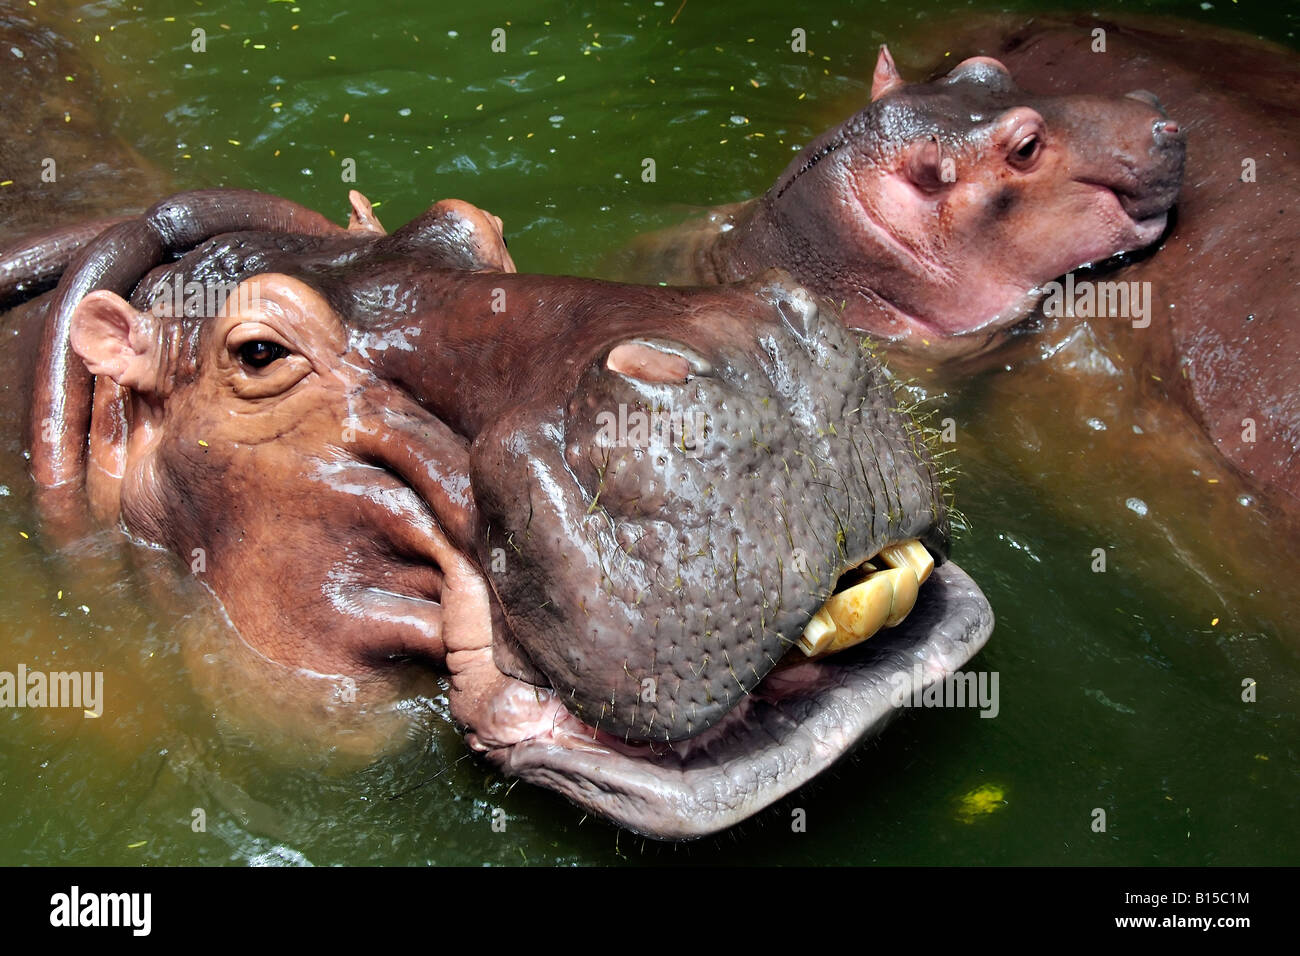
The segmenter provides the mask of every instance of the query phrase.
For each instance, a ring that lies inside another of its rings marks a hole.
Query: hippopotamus
[[[929,83],[905,83],[887,47],[880,47],[868,106],[807,144],[762,197],[712,211],[706,219],[644,238],[617,270],[621,278],[672,283],[715,283],[739,280],[771,267],[785,268],[800,282],[837,303],[845,323],[891,345],[938,357],[973,354],[1001,340],[998,332],[1024,318],[1043,294],[1040,285],[1076,267],[1149,246],[1161,238],[1181,182],[1185,148],[1183,127],[1168,117],[1155,96],[1141,89],[1121,95],[1038,95],[1021,89],[1004,64],[988,56],[970,57]]]
[[[744,819],[814,776],[895,714],[898,674],[919,687],[954,673],[988,640],[993,613],[974,581],[951,560],[947,499],[923,430],[901,407],[875,353],[839,322],[832,307],[779,271],[718,288],[672,289],[513,273],[497,219],[465,203],[445,202],[389,234],[357,196],[349,230],[279,197],[219,190],[177,195],[93,238],[65,265],[57,287],[9,312],[10,349],[32,356],[3,387],[3,402],[30,420],[30,466],[40,507],[63,534],[83,520],[119,526],[136,541],[169,550],[213,592],[240,639],[261,655],[299,670],[348,675],[365,688],[396,686],[411,667],[445,672],[451,713],[471,748],[506,773],[542,785],[632,831],[663,839],[698,838]]]
[[[1300,374],[1294,358],[1300,350],[1300,328],[1294,320],[1300,294],[1295,274],[1300,235],[1294,216],[1300,196],[1300,117],[1294,106],[1300,95],[1300,55],[1243,33],[1173,20],[1082,16],[1022,22],[1010,17],[988,18],[969,28],[947,32],[941,43],[1000,57],[1026,88],[1042,95],[1106,97],[1137,86],[1153,90],[1180,121],[1191,145],[1173,224],[1158,253],[1124,265],[1112,278],[1148,287],[1153,308],[1149,326],[1106,314],[1091,321],[1137,374],[1147,401],[1172,400],[1188,411],[1224,458],[1286,509],[1294,511],[1300,492]],[[918,57],[936,54],[932,41],[917,52]]]

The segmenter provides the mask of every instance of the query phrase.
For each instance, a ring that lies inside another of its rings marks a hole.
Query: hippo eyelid
[[[1029,161],[1036,154],[1041,145],[1041,137],[1035,132],[1022,137],[1018,143],[1012,147],[1011,153],[1020,160]]]
[[[244,321],[235,325],[226,333],[225,346],[232,355],[237,355],[241,348],[251,342],[264,341],[280,347],[290,354],[298,354],[298,350],[282,335],[273,327],[267,323],[255,321]]]

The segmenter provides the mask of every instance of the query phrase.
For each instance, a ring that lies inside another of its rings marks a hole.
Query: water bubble
[[[1126,500],[1126,506],[1131,510],[1140,516],[1145,516],[1148,512],[1148,506],[1141,498],[1131,497]]]
[[[1086,420],[1088,427],[1096,431],[1105,431],[1107,428],[1106,424],[1098,418],[1093,417]]]

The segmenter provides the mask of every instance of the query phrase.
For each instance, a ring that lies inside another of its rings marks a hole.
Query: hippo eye
[[[1038,156],[1041,146],[1041,139],[1035,134],[1031,134],[1020,141],[1011,154],[1010,159],[1012,164],[1023,167],[1030,165]]]
[[[241,362],[250,367],[258,369],[265,368],[273,362],[285,357],[289,354],[287,349],[277,343],[263,340],[254,340],[242,344],[237,351]]]

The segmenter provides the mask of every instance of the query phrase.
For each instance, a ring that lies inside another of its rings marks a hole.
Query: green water
[[[1064,372],[1023,346],[998,367],[929,387],[960,427],[958,503],[970,523],[954,554],[982,585],[999,616],[992,642],[973,666],[1000,674],[1001,713],[989,720],[972,710],[916,710],[820,779],[737,830],[685,847],[646,843],[582,814],[551,793],[501,779],[472,758],[432,698],[411,747],[360,770],[290,757],[261,738],[225,726],[222,694],[195,689],[196,657],[180,639],[195,596],[158,606],[117,562],[140,562],[109,535],[72,558],[50,555],[35,535],[21,459],[5,457],[0,532],[0,665],[105,671],[105,714],[0,710],[0,863],[692,863],[1296,863],[1300,640],[1289,592],[1239,573],[1276,546],[1271,520],[1201,459],[1153,475],[1125,454],[1102,393],[1077,404],[1025,400],[1065,389]],[[356,160],[357,182],[391,228],[447,195],[468,199],[501,216],[521,271],[596,274],[608,252],[647,228],[674,223],[697,208],[761,193],[802,143],[863,99],[877,44],[888,39],[908,70],[906,36],[994,6],[941,3],[706,3],[548,4],[545,14],[518,2],[341,4],[148,2],[90,4],[68,34],[87,48],[120,110],[119,131],[185,187],[228,185],[278,192],[341,219],[346,210],[342,160]],[[1295,44],[1297,11],[1272,4],[1119,4],[1120,10],[1174,11]],[[1231,545],[1205,544],[1204,527],[1234,528]],[[811,56],[790,53],[791,28],[806,29]],[[506,53],[489,51],[492,28],[506,28]],[[193,28],[207,31],[207,52],[190,51]],[[643,158],[656,159],[656,182],[641,182]],[[1106,574],[1091,571],[1094,548],[1107,552]],[[1258,700],[1242,702],[1242,680],[1257,681]],[[806,811],[807,832],[791,832],[794,809]],[[1094,808],[1106,810],[1106,832],[1092,831]],[[507,814],[504,833],[491,827],[495,809]],[[207,816],[204,832],[192,828],[196,808]]]

